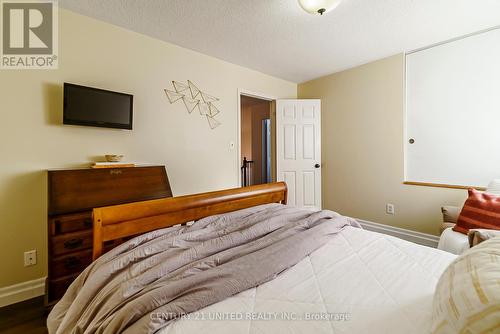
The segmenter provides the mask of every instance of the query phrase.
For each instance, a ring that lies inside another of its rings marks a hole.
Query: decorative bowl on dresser
[[[48,306],[61,298],[70,284],[92,261],[93,242],[92,235],[92,208],[170,197],[172,193],[164,165],[143,167],[99,169],[86,168],[82,169],[48,170],[48,279],[46,301]],[[122,241],[105,244],[105,249],[110,250]]]

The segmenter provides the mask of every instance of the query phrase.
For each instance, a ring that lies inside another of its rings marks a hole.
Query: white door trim
[[[241,166],[240,167],[241,160],[240,162],[241,152],[241,95],[252,97],[264,100],[271,101],[278,100],[274,96],[263,93],[255,92],[240,88],[236,91],[238,92],[237,99],[237,141],[236,145],[237,149],[236,164],[236,169],[238,172],[237,187],[241,187],[241,174],[240,170]]]

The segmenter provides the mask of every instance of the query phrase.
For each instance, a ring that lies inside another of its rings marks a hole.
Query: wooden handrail
[[[274,203],[287,204],[287,185],[283,182],[273,183],[197,194],[177,197],[138,202],[93,209],[93,260],[97,259],[103,252],[103,242],[133,236],[155,230],[200,219],[208,216],[230,212],[263,204]]]

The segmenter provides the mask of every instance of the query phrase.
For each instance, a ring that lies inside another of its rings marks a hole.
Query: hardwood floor
[[[30,300],[0,308],[0,334],[47,334],[46,323],[46,309],[44,306],[44,301],[43,297],[39,297]]]

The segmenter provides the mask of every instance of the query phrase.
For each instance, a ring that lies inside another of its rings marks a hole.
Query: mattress
[[[456,256],[452,254],[385,235],[348,226],[324,246],[273,280],[255,288],[246,291],[177,320],[160,333],[251,333],[369,333],[373,334],[404,333],[428,333],[430,328],[433,293],[439,278],[448,265]]]

